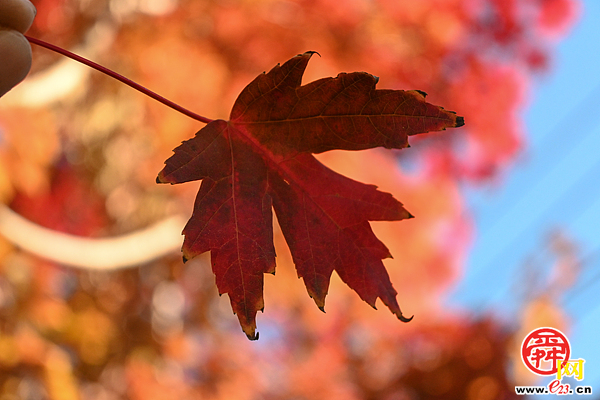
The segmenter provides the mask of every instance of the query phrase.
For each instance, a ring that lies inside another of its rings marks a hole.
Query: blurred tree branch
[[[179,250],[182,242],[180,232],[186,220],[184,216],[177,215],[166,218],[149,227],[121,236],[110,238],[85,238],[67,234],[46,228],[31,222],[13,211],[5,205],[0,205],[0,233],[12,244],[43,258],[74,267],[86,269],[113,270],[137,266]]]

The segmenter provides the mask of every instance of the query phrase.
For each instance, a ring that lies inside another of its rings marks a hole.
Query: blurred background
[[[484,400],[516,398],[513,386],[548,383],[523,368],[519,347],[527,332],[544,325],[559,328],[570,338],[572,358],[585,358],[585,380],[579,383],[600,390],[600,351],[594,342],[600,311],[594,292],[600,288],[599,259],[598,145],[598,20],[600,5],[592,0],[347,0],[37,0],[38,13],[29,34],[85,56],[208,118],[226,118],[239,92],[257,75],[305,50],[319,51],[306,70],[305,82],[343,72],[366,71],[380,77],[379,88],[424,90],[429,101],[465,116],[466,127],[411,138],[411,149],[324,153],[318,157],[334,170],[394,194],[416,218],[407,221],[372,223],[376,234],[390,249],[395,259],[385,261],[404,313],[416,318],[404,325],[384,308],[373,310],[334,275],[324,314],[316,308],[296,274],[282,235],[276,225],[277,275],[265,277],[265,311],[257,319],[260,341],[250,343],[243,334],[226,296],[218,297],[207,253],[183,264],[179,252],[181,228],[191,213],[198,182],[175,186],[155,185],[155,178],[174,147],[204,126],[107,77],[47,50],[34,47],[34,65],[28,79],[0,100],[0,329],[0,400],[17,399],[383,399],[451,399]]]

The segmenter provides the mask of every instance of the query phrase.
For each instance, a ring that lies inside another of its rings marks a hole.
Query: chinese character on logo
[[[557,329],[546,327],[533,330],[524,340],[522,344],[521,351],[522,360],[527,368],[532,372],[539,375],[549,375],[556,374],[558,370],[557,365],[557,359],[563,363],[563,369],[568,361],[570,356],[570,345],[565,335]]]
[[[583,379],[584,370],[583,369],[584,359],[579,359],[575,360],[568,360],[566,363],[562,360],[556,360],[557,374],[557,379],[561,380],[563,376],[572,376],[576,379],[580,381]]]

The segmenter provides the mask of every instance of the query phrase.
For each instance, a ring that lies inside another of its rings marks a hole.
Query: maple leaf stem
[[[191,111],[171,101],[124,76],[117,73],[108,68],[60,47],[36,38],[25,35],[26,39],[31,43],[45,48],[70,58],[103,73],[133,88],[171,108],[191,118],[207,124],[213,121],[212,120]]]

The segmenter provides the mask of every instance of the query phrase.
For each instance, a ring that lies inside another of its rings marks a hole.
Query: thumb
[[[25,78],[31,67],[32,58],[30,45],[22,33],[26,32],[31,25],[36,14],[36,10],[32,3],[28,0],[0,0],[0,97],[2,96]]]
[[[3,62],[0,62],[0,97],[22,81],[27,75],[31,67],[32,59],[31,47],[28,41],[20,32],[10,29],[0,28],[0,58]]]

